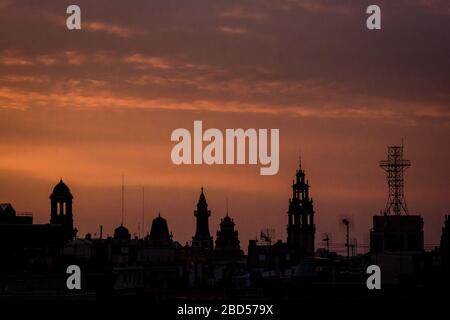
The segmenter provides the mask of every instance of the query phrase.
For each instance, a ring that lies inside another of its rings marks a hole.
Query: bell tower
[[[298,250],[301,255],[314,256],[315,246],[314,242],[315,236],[314,211],[313,206],[313,201],[309,196],[309,182],[305,178],[305,171],[302,169],[300,160],[299,164],[299,168],[296,173],[296,179],[292,185],[292,197],[289,201],[287,235],[288,233],[287,242],[289,243]]]
[[[73,221],[72,204],[73,196],[70,191],[69,187],[61,179],[59,183],[55,186],[51,195],[50,194],[51,206],[51,215],[50,224],[59,224],[64,226],[67,230],[67,239],[73,239],[74,235],[73,225]]]
[[[192,242],[192,247],[198,247],[204,249],[208,249],[213,250],[213,240],[210,234],[209,227],[209,223],[208,221],[211,214],[210,210],[208,210],[208,206],[203,190],[202,186],[201,192],[197,206],[197,210],[195,210],[194,214],[196,218],[196,232]]]

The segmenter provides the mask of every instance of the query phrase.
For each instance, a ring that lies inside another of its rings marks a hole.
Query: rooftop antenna
[[[350,221],[348,219],[344,218],[343,220],[342,218],[342,223],[345,225],[346,229],[346,242],[345,246],[347,250],[347,260],[349,259],[350,255],[350,250],[349,235],[349,231]]]
[[[353,238],[351,243],[350,245],[352,254],[351,254],[353,258],[357,253],[357,246],[358,248],[357,242],[357,238]]]
[[[142,190],[142,238],[144,238],[144,229],[145,231],[144,224],[145,207],[145,188],[143,185]]]
[[[387,156],[387,160],[381,160],[379,164],[380,167],[385,170],[388,184],[389,193],[384,214],[386,215],[390,214],[399,215],[403,213],[408,214],[408,210],[406,204],[404,196],[404,171],[411,166],[411,160],[403,160],[403,138],[401,146],[388,146]]]
[[[326,250],[328,254],[330,251],[330,242],[331,238],[330,237],[330,233],[324,233],[323,236],[323,240],[321,241],[325,242],[326,246]]]
[[[122,174],[122,189],[121,187],[122,195],[122,199],[121,216],[121,226],[123,226],[124,220],[124,174]]]
[[[226,216],[228,216],[228,197],[226,197]]]

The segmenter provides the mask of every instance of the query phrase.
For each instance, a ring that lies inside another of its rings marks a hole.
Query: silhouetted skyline
[[[331,231],[333,241],[344,243],[344,234],[338,227],[339,217],[347,213],[355,217],[355,233],[360,244],[368,244],[369,235],[365,227],[372,224],[372,216],[385,208],[386,182],[377,161],[385,158],[385,147],[405,141],[405,157],[415,163],[405,177],[405,196],[411,214],[421,214],[425,221],[425,244],[438,244],[443,218],[450,208],[450,164],[449,86],[449,18],[447,1],[378,1],[383,10],[383,29],[372,33],[365,28],[365,9],[370,2],[290,1],[217,1],[192,4],[188,1],[177,2],[177,8],[167,1],[137,1],[132,5],[119,1],[78,1],[83,13],[83,30],[70,33],[65,26],[66,6],[58,1],[45,0],[40,2],[4,1],[0,6],[0,151],[0,202],[12,202],[18,211],[33,211],[36,222],[47,223],[49,208],[46,199],[54,182],[63,177],[77,197],[75,222],[80,235],[99,233],[99,226],[103,224],[105,234],[111,234],[121,221],[121,174],[126,176],[125,223],[133,235],[141,222],[141,189],[146,188],[146,229],[159,211],[170,223],[170,228],[181,242],[190,240],[195,226],[191,217],[201,185],[208,189],[208,203],[212,211],[210,230],[213,236],[225,211],[226,198],[244,244],[269,225],[275,229],[277,238],[283,238],[286,225],[286,199],[299,150],[311,184],[317,211],[317,235]],[[274,177],[261,177],[256,167],[216,166],[174,166],[170,160],[172,130],[191,126],[193,120],[202,120],[206,128],[280,128],[280,171]]]

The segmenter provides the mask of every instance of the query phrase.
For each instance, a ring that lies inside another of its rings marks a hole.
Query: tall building
[[[219,255],[226,255],[231,257],[234,256],[241,256],[240,243],[238,236],[238,232],[235,228],[235,224],[232,218],[228,217],[228,212],[225,217],[221,219],[220,228],[217,232],[217,237],[215,243],[215,253]]]
[[[211,214],[210,210],[208,210],[208,205],[204,193],[203,186],[201,192],[197,206],[197,210],[195,210],[194,215],[196,218],[196,230],[195,235],[192,242],[192,247],[211,250],[213,249],[213,239],[210,234],[209,227],[209,217]]]
[[[420,215],[410,215],[405,202],[404,191],[404,171],[411,166],[411,161],[403,159],[403,146],[389,146],[387,150],[387,159],[380,161],[380,167],[386,171],[386,178],[388,186],[388,198],[385,210],[379,215],[373,216],[373,226],[370,232],[370,253],[371,263],[379,266],[383,271],[382,284],[394,284],[398,282],[399,277],[411,276],[422,272],[424,247],[424,221]]]
[[[248,248],[248,267],[252,270],[274,270],[281,271],[289,269],[293,266],[297,266],[303,259],[314,256],[315,250],[315,230],[313,201],[309,194],[309,184],[305,177],[305,172],[302,168],[300,163],[296,174],[296,178],[292,184],[292,196],[289,200],[287,236],[287,242],[283,242],[279,240],[274,243],[260,240],[250,240]]]
[[[287,243],[298,250],[301,255],[311,256],[314,255],[315,247],[314,241],[315,239],[315,231],[314,216],[313,201],[309,196],[309,184],[307,180],[305,180],[305,172],[301,167],[301,163],[300,161],[299,168],[296,173],[296,179],[292,185],[292,197],[289,201],[287,236]]]
[[[33,272],[45,266],[50,270],[55,267],[54,261],[60,254],[67,243],[73,239],[75,235],[75,231],[73,227],[72,206],[72,201],[73,197],[68,187],[61,180],[54,188],[50,196],[51,202],[50,224],[34,224],[32,214],[18,214],[11,204],[0,204],[0,252],[2,252],[2,262],[0,265],[0,270],[6,274],[9,272],[15,272],[20,269]]]
[[[52,193],[49,197],[51,201],[51,213],[50,224],[55,224],[62,225],[66,229],[67,235],[67,240],[72,240],[75,236],[73,225],[73,219],[72,204],[73,196],[70,191],[69,187],[61,179],[59,183],[55,186]]]
[[[387,153],[387,160],[380,161],[380,165],[387,173],[386,177],[388,184],[388,200],[383,215],[373,216],[373,227],[370,233],[370,249],[372,253],[377,253],[386,251],[393,252],[405,252],[420,253],[424,251],[424,236],[423,229],[424,223],[421,215],[409,215],[404,198],[404,179],[403,174],[406,169],[411,166],[411,161],[403,159],[403,146],[389,146]]]

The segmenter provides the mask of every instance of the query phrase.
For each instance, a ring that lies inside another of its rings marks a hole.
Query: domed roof
[[[131,238],[131,234],[129,232],[127,228],[122,225],[121,225],[115,229],[114,232],[114,239],[127,240],[128,240]]]
[[[72,195],[68,186],[64,183],[62,179],[61,179],[59,183],[53,188],[53,191],[51,197],[72,197]]]
[[[150,234],[150,240],[165,240],[170,238],[167,222],[167,220],[163,218],[162,218],[159,213],[158,217],[155,218],[152,223]]]
[[[222,219],[221,224],[222,225],[233,225],[234,227],[234,223],[233,219],[230,218],[228,214],[228,212],[225,217]]]

